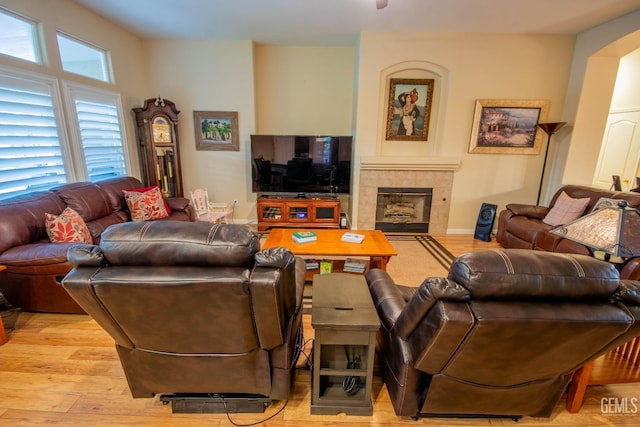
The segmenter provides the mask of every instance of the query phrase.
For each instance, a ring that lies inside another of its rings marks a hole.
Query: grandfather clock
[[[145,100],[142,108],[132,108],[135,115],[137,128],[137,135],[139,143],[139,153],[143,178],[146,185],[158,185],[165,197],[183,197],[183,193],[178,138],[177,125],[179,112],[173,102],[159,97]]]

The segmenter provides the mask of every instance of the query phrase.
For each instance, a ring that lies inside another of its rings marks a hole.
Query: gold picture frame
[[[233,112],[193,111],[196,148],[196,150],[235,151],[239,151],[238,118],[238,112]]]
[[[469,149],[469,153],[510,154],[539,154],[544,140],[544,131],[538,128],[537,124],[546,121],[549,108],[549,100],[515,100],[493,99],[478,99],[476,101]]]
[[[435,79],[390,79],[390,80],[386,125],[386,140],[393,141],[427,141],[428,137]]]

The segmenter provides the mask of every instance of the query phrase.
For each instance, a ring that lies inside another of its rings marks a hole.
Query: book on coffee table
[[[301,243],[312,242],[317,240],[317,236],[315,232],[311,231],[299,231],[292,233],[292,240],[297,243]]]
[[[364,240],[365,236],[362,234],[353,233],[349,232],[347,232],[342,235],[341,240],[341,241],[345,242],[360,243]]]

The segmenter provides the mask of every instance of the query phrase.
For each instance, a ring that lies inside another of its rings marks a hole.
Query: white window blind
[[[64,88],[71,111],[75,113],[73,118],[70,118],[77,139],[81,141],[82,153],[77,153],[78,157],[83,157],[86,168],[86,178],[90,181],[97,181],[127,174],[127,162],[121,130],[121,111],[118,94],[107,92],[65,82]],[[76,147],[80,144],[74,144]]]
[[[62,148],[60,143],[58,117],[59,108],[54,101],[59,98],[54,79],[32,79],[4,74],[0,69],[0,200],[16,195],[45,189],[66,182],[66,178]]]

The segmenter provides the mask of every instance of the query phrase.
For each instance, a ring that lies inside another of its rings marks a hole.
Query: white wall
[[[150,70],[149,77],[150,96],[160,95],[174,102],[180,111],[178,127],[184,191],[186,196],[195,188],[207,188],[211,201],[230,201],[237,199],[239,203],[234,214],[235,220],[254,215],[255,208],[248,200],[252,197],[250,186],[249,136],[255,130],[253,64],[253,47],[251,41],[171,40],[145,40],[144,45],[145,58]],[[240,151],[197,151],[195,145],[195,135],[193,111],[229,111],[238,113]]]
[[[448,74],[448,84],[439,111],[442,128],[438,130],[437,140],[426,142],[436,146],[435,155],[458,157],[462,166],[455,173],[448,228],[450,232],[473,230],[482,201],[500,205],[514,202],[535,203],[543,160],[543,155],[469,154],[468,150],[476,99],[546,99],[550,101],[548,121],[559,121],[563,107],[564,95],[569,75],[574,38],[566,36],[540,36],[485,34],[414,34],[364,33],[361,37],[359,64],[356,132],[357,156],[376,156],[381,145],[395,145],[397,149],[385,150],[396,155],[417,155],[420,147],[413,147],[393,142],[379,142],[385,137],[380,123],[384,120],[384,109],[379,108],[386,100],[384,81],[388,78],[384,71],[400,64],[421,61],[446,70]],[[357,211],[352,222],[356,224]]]
[[[603,137],[616,79],[620,58],[637,49],[640,45],[640,11],[636,11],[581,33],[577,38],[570,79],[567,89],[565,109],[563,113],[563,119],[571,124],[570,132],[560,135],[557,140],[558,152],[555,164],[555,187],[565,183],[591,185]]]
[[[627,110],[631,109],[636,110],[640,109],[640,47],[629,54],[624,56],[620,60],[616,81],[612,97],[611,106],[610,110],[614,111],[619,110]]]
[[[284,46],[256,45],[255,51],[256,121],[256,133],[263,134],[351,135],[353,131],[353,116],[355,61],[355,47]]]

